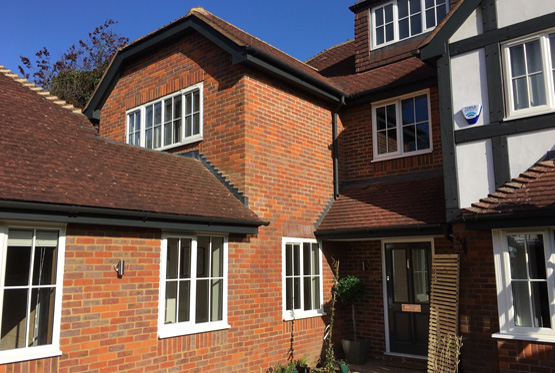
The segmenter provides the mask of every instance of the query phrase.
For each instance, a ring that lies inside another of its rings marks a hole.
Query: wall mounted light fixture
[[[117,273],[117,275],[120,279],[123,275],[125,270],[125,262],[124,260],[120,260],[114,265],[114,269]]]

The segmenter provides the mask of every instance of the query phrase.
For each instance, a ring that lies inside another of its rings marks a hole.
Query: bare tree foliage
[[[57,61],[53,62],[49,51],[44,47],[35,54],[36,59],[34,65],[28,57],[20,56],[22,65],[18,66],[21,74],[27,79],[78,108],[83,108],[86,104],[107,67],[112,57],[119,48],[127,44],[129,39],[121,36],[109,29],[116,21],[109,19],[102,25],[97,27],[88,35],[88,39],[82,40],[68,48]]]

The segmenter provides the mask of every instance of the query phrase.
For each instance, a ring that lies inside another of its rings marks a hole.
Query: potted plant
[[[298,372],[295,361],[291,360],[285,368],[284,372],[287,373],[298,373]]]
[[[347,362],[344,360],[339,360],[339,363],[338,361],[340,368],[340,373],[348,373],[348,371],[349,371]]]
[[[355,276],[349,275],[340,279],[337,284],[337,296],[339,301],[343,304],[351,306],[352,312],[352,320],[354,335],[354,340],[346,339],[342,339],[342,346],[347,360],[353,364],[364,364],[367,358],[370,345],[369,340],[357,339],[355,315],[355,311],[354,304],[362,300],[364,295],[365,288],[361,280]]]
[[[308,366],[306,357],[301,357],[303,358],[298,359],[296,363],[296,366],[299,373],[310,373],[310,369]]]

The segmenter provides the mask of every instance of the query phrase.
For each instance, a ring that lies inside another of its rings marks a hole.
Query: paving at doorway
[[[353,373],[421,373],[426,371],[426,363],[424,360],[422,363],[408,362],[396,362],[374,359],[370,359],[366,364],[362,365],[349,365],[349,371]]]

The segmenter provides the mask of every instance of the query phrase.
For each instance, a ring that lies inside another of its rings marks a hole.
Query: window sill
[[[179,147],[201,141],[203,140],[203,136],[201,135],[195,135],[197,136],[192,136],[179,143],[177,143],[169,145],[154,149],[152,150],[160,151],[164,151]]]
[[[536,342],[540,342],[555,343],[555,334],[547,334],[533,333],[529,334],[511,333],[503,333],[499,332],[501,333],[496,333],[492,334],[492,338],[500,339],[517,340],[531,341]]]
[[[290,311],[286,311],[283,315],[283,320],[285,321],[289,321],[302,319],[325,316],[327,314],[321,310],[314,310],[312,311],[297,311],[294,313]]]
[[[390,160],[420,155],[427,154],[431,153],[434,149],[432,148],[426,150],[411,152],[405,153],[392,155],[390,156],[383,156],[385,155],[380,156],[374,155],[374,157],[371,161],[371,163],[373,163]]]
[[[555,112],[555,109],[550,107],[544,106],[543,107],[530,109],[524,109],[521,111],[517,111],[510,114],[506,117],[504,119],[505,122],[509,122],[509,121],[527,118],[541,115],[548,114]]]
[[[62,351],[58,347],[50,346],[36,346],[38,347],[33,347],[17,349],[7,350],[0,352],[0,364],[4,364],[32,360],[43,359],[62,355]]]
[[[187,335],[196,334],[215,331],[228,329],[232,327],[226,322],[219,322],[215,323],[206,323],[194,325],[188,324],[180,326],[176,324],[168,324],[169,327],[164,328],[158,331],[158,338],[161,339]]]

